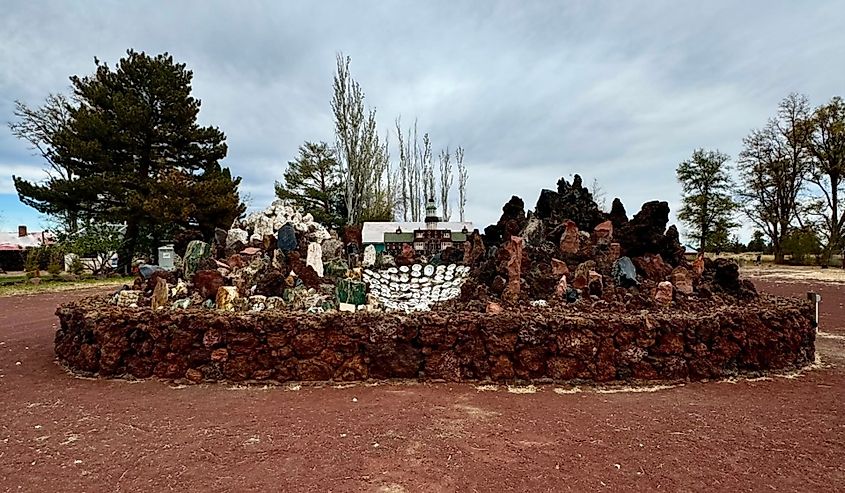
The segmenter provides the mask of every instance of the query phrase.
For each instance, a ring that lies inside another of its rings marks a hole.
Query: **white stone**
[[[375,265],[376,259],[376,250],[374,245],[368,245],[364,250],[362,262],[362,266],[366,267],[370,267]]]
[[[324,277],[324,267],[322,257],[322,248],[320,244],[312,241],[308,246],[306,261],[307,265],[312,267],[320,277]]]
[[[142,291],[128,290],[121,290],[117,295],[116,299],[116,303],[118,306],[137,307],[137,304],[141,297],[143,293]]]
[[[226,242],[226,248],[233,248],[234,244],[239,241],[244,244],[248,243],[249,237],[248,231],[238,228],[233,228],[228,231]]]

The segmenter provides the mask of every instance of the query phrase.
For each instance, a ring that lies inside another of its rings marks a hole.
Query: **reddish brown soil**
[[[540,387],[534,394],[513,394],[504,390],[481,392],[472,385],[379,384],[374,386],[243,389],[217,385],[178,388],[161,381],[128,382],[79,379],[69,375],[53,362],[54,306],[83,293],[0,298],[0,490],[11,491],[374,491],[770,491],[835,491],[845,485],[845,370],[845,341],[834,336],[845,334],[845,311],[840,284],[816,287],[824,298],[821,330],[835,337],[819,337],[818,349],[826,368],[812,370],[798,377],[730,383],[699,383],[648,393],[555,393],[553,387]],[[761,283],[765,291],[804,296],[806,285]]]

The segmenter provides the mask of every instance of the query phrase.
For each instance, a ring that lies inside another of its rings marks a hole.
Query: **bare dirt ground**
[[[391,383],[338,386],[235,387],[222,385],[179,386],[155,380],[134,383],[76,378],[64,372],[53,360],[54,309],[58,303],[84,295],[78,292],[0,298],[0,490],[7,491],[435,491],[842,491],[845,484],[845,370],[845,285],[758,282],[765,291],[803,296],[811,288],[823,294],[821,335],[817,345],[823,366],[802,373],[759,379],[688,384],[644,392],[614,392],[546,386],[513,388],[441,384]]]

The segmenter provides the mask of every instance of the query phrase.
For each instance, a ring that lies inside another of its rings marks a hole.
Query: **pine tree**
[[[346,217],[340,205],[343,201],[343,188],[341,183],[339,166],[333,150],[324,142],[317,143],[307,142],[299,148],[299,154],[295,160],[288,162],[288,166],[284,174],[284,183],[276,182],[276,193],[279,198],[292,201],[306,212],[311,213],[317,222],[332,228],[339,228],[344,224]]]
[[[126,224],[126,239],[120,254],[122,264],[126,266],[142,241],[142,232],[159,231],[168,227],[198,227],[210,237],[215,226],[226,225],[244,210],[237,193],[239,179],[232,180],[228,170],[218,164],[226,155],[225,134],[215,127],[203,127],[196,123],[201,101],[191,96],[192,73],[166,53],[154,57],[130,49],[114,68],[95,59],[96,71],[92,76],[72,76],[73,97],[66,102],[67,117],[65,123],[48,133],[50,163],[68,171],[67,177],[36,185],[16,177],[15,184],[21,200],[49,214],[75,213],[89,219]],[[211,212],[200,209],[211,206]]]
[[[737,226],[732,220],[732,215],[737,206],[730,194],[733,186],[727,167],[728,156],[718,151],[709,151],[699,149],[694,151],[691,159],[683,162],[677,167],[677,178],[683,189],[682,206],[678,212],[678,217],[688,225],[690,237],[698,241],[700,251],[707,251],[708,247],[712,249],[722,249],[729,240],[729,231]]]

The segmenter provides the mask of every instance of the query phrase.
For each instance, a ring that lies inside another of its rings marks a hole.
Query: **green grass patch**
[[[8,283],[0,283],[0,297],[5,296],[11,296],[25,294],[33,294],[51,292],[57,292],[96,287],[119,286],[125,284],[132,285],[134,277],[84,278],[76,280],[64,280],[51,279],[50,276],[42,276],[40,283],[34,284],[25,278],[16,282]]]

